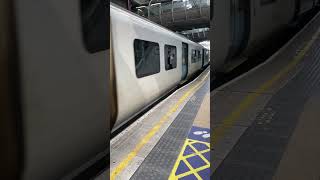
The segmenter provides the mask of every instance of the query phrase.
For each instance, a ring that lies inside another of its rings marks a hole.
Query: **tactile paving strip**
[[[191,129],[194,119],[197,113],[203,99],[205,95],[209,90],[209,79],[204,84],[190,99],[166,131],[157,144],[149,154],[131,178],[131,179],[136,180],[159,180],[168,179],[169,176],[182,147],[190,129]]]
[[[265,107],[258,115],[253,123],[245,132],[227,157],[217,169],[212,178],[216,180],[231,180],[235,179],[239,180],[256,179],[263,180],[272,179],[284,152],[290,138],[296,126],[300,114],[306,101],[311,95],[319,90],[320,86],[320,41],[318,36],[318,38],[313,45],[302,61],[305,65],[298,74],[285,86],[281,89],[273,96]]]

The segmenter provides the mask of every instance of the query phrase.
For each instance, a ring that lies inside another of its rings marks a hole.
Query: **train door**
[[[231,41],[232,43],[229,49],[229,59],[239,54],[246,46],[248,41],[250,29],[250,1],[246,0],[231,0]]]
[[[2,164],[0,174],[0,179],[19,179],[23,166],[23,159],[24,161],[23,153],[24,147],[22,142],[23,138],[22,133],[20,130],[22,125],[21,119],[20,96],[19,81],[20,83],[20,62],[17,55],[18,53],[18,48],[16,39],[15,20],[15,2],[10,0],[0,0],[0,24],[1,30],[0,43],[1,41],[0,50],[0,95],[1,99],[0,104],[0,139],[1,147],[0,159]]]
[[[108,22],[107,18],[109,9],[107,3],[103,0],[85,1],[87,0],[69,1],[66,5],[54,0],[43,1],[39,3],[33,3],[36,1],[10,0],[0,0],[0,20],[5,12],[11,14],[11,20],[0,24],[1,29],[0,42],[0,49],[5,47],[12,52],[11,56],[20,55],[17,57],[8,59],[8,64],[0,64],[0,79],[7,78],[2,76],[3,68],[15,65],[14,69],[5,68],[10,71],[10,81],[6,82],[14,87],[9,87],[8,96],[14,100],[6,108],[11,108],[14,112],[6,117],[14,116],[7,123],[16,129],[0,129],[0,138],[5,137],[5,141],[0,143],[10,151],[6,154],[1,150],[0,156],[5,155],[9,156],[17,151],[17,158],[21,159],[17,167],[19,179],[88,179],[92,171],[84,171],[83,167],[98,162],[99,166],[95,170],[99,171],[108,166],[106,161],[99,161],[101,152],[108,148],[109,136],[107,125],[110,121],[109,106],[110,99],[108,97],[109,89],[109,60],[107,53],[109,43]],[[2,163],[9,167],[15,158],[7,162],[0,157]],[[2,29],[9,26],[17,26],[9,29],[4,35]],[[16,48],[11,46],[16,36],[20,40],[16,42]],[[2,38],[8,39],[8,45],[3,43]],[[3,6],[4,1],[11,6]],[[2,125],[2,115],[0,111],[0,120]],[[71,151],[74,147],[78,147],[76,151]],[[17,130],[17,137],[12,137]],[[2,135],[8,131],[8,136]],[[60,102],[64,106],[57,106]],[[9,36],[14,32],[14,37]],[[4,89],[1,85],[0,92]],[[80,25],[72,25],[73,22]],[[16,142],[20,144],[10,145]],[[13,139],[18,137],[17,142]],[[16,118],[18,124],[14,123]],[[15,179],[10,177],[4,179]],[[4,60],[0,56],[0,61]]]
[[[188,44],[184,43],[182,43],[182,78],[180,79],[185,80],[187,78],[188,70]]]
[[[202,49],[202,67],[204,67],[205,63],[205,49]]]

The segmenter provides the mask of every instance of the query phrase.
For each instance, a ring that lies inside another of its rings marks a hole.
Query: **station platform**
[[[176,179],[193,178],[210,179],[210,148],[209,144],[210,138],[210,92],[209,67],[195,79],[177,90],[150,110],[120,133],[111,140],[110,145],[110,179],[140,179],[144,179],[148,180],[157,179]]]
[[[318,138],[320,134],[320,15],[318,14],[293,38],[282,48],[264,63],[241,76],[211,92],[211,121],[212,125],[211,152],[212,161],[211,168],[211,178],[215,180],[298,180],[320,180],[320,142]]]

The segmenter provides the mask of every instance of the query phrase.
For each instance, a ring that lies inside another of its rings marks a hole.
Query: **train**
[[[111,119],[112,132],[114,132],[123,125],[151,104],[163,96],[172,89],[190,78],[197,72],[206,67],[209,63],[209,50],[197,43],[191,41],[186,38],[155,23],[111,3],[110,7],[111,37],[111,58],[113,70],[112,80],[113,94],[113,115]]]
[[[45,0],[40,2],[20,0],[0,0],[0,63],[0,87],[0,133],[1,151],[0,156],[1,164],[0,179],[47,180],[76,178],[81,179],[91,179],[87,177],[95,173],[89,167],[97,162],[106,167],[107,163],[105,156],[108,148],[109,140],[108,126],[109,114],[107,110],[109,102],[108,97],[109,88],[107,83],[109,79],[108,58],[109,49],[108,22],[108,13],[109,9],[104,0],[86,1],[88,0],[68,1]]]
[[[216,0],[212,2],[210,21],[211,21],[210,38],[213,47],[212,49],[211,74],[218,73],[225,73],[230,71],[248,59],[247,57],[256,53],[265,47],[269,40],[277,34],[284,31],[301,17],[311,10],[317,7],[319,4],[319,0],[237,0]]]
[[[84,0],[63,2],[54,0],[48,0],[35,3],[30,1],[20,0],[1,0],[0,5],[0,64],[0,98],[0,141],[2,146],[0,155],[1,165],[0,179],[89,179],[105,170],[108,166],[106,157],[109,149],[110,130],[120,126],[125,120],[181,82],[188,79],[202,67],[209,63],[209,52],[201,46],[155,24],[113,5],[109,6],[108,2],[104,0]],[[112,23],[112,28],[110,37],[110,23]],[[148,62],[142,58],[148,58]]]
[[[95,0],[63,1],[49,0],[36,2],[23,0],[1,0],[0,5],[0,64],[0,98],[0,141],[2,146],[0,155],[1,165],[0,179],[69,179],[81,176],[84,180],[86,175],[99,173],[89,168],[102,161],[101,167],[106,167],[107,162],[105,158],[109,143],[109,130],[116,131],[131,118],[175,87],[187,80],[209,64],[214,70],[223,71],[227,64],[235,62],[235,58],[252,53],[255,47],[260,47],[263,41],[285,27],[290,23],[318,5],[318,1],[310,0],[215,0],[211,20],[212,27],[210,37],[213,47],[211,51],[177,34],[112,4],[108,7],[106,0]],[[111,18],[107,17],[110,10]]]

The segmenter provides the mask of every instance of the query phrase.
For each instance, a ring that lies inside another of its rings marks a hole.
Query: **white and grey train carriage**
[[[209,51],[202,46],[187,39],[150,21],[125,10],[115,5],[111,4],[110,8],[111,22],[111,43],[112,59],[114,70],[113,83],[114,81],[114,104],[115,106],[113,119],[114,129],[115,130],[142,109],[150,104],[183,81],[186,80],[209,63]]]

